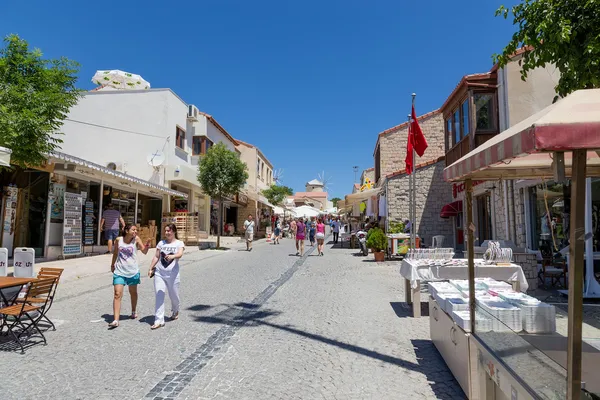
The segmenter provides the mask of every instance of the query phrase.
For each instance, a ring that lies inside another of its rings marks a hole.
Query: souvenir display
[[[84,242],[83,240],[84,245],[94,245],[94,203],[89,200],[85,202],[84,231]]]
[[[63,233],[63,255],[79,255],[82,251],[82,241],[83,237],[82,233],[82,219],[83,213],[82,206],[83,200],[82,195],[66,192],[64,194],[64,210]]]

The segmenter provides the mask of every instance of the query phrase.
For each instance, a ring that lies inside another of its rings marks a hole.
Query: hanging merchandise
[[[11,185],[4,187],[4,202],[3,217],[2,240],[2,247],[9,249],[9,253],[12,253],[14,239],[17,205],[19,189],[15,185],[11,184]]]
[[[370,217],[374,215],[373,210],[373,204],[371,199],[370,197],[367,201],[366,210],[366,215]]]
[[[63,256],[72,255],[79,255],[82,251],[82,219],[83,213],[82,206],[83,200],[82,195],[66,192],[64,194],[64,211],[63,234]]]
[[[379,202],[378,207],[379,213],[378,213],[380,217],[385,217],[386,215],[386,209],[387,205],[386,201],[386,197],[382,195],[382,196],[379,197]]]
[[[84,245],[93,245],[94,243],[94,213],[94,203],[88,199],[85,203],[84,236],[83,241]]]

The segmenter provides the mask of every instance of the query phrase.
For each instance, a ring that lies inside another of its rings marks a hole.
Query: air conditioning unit
[[[193,121],[197,121],[198,119],[199,111],[197,107],[193,105],[189,105],[188,108],[188,112],[187,119]]]
[[[107,163],[106,168],[115,171],[125,173],[127,173],[128,167],[128,166],[127,162],[118,163],[116,162],[111,162]]]

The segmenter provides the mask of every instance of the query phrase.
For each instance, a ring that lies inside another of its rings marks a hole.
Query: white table
[[[421,317],[420,282],[439,281],[454,279],[468,279],[468,266],[466,262],[462,265],[441,267],[426,265],[416,265],[413,261],[404,259],[401,264],[400,273],[405,280],[405,295],[407,304],[413,304],[413,317]],[[521,266],[514,264],[503,266],[479,265],[476,259],[475,272],[475,277],[486,277],[501,281],[512,283],[515,291],[520,291],[525,292],[528,288],[528,283]]]

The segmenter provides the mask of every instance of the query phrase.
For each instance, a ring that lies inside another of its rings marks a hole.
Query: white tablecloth
[[[468,279],[468,266],[447,266],[443,267],[431,266],[419,266],[415,265],[409,260],[403,260],[400,269],[400,274],[406,279],[410,280],[412,289],[416,289],[419,281],[436,281],[454,279]],[[492,278],[499,281],[512,282],[519,281],[521,292],[526,292],[528,288],[528,283],[521,266],[514,264],[507,266],[482,266],[475,264],[475,277],[485,277]]]

